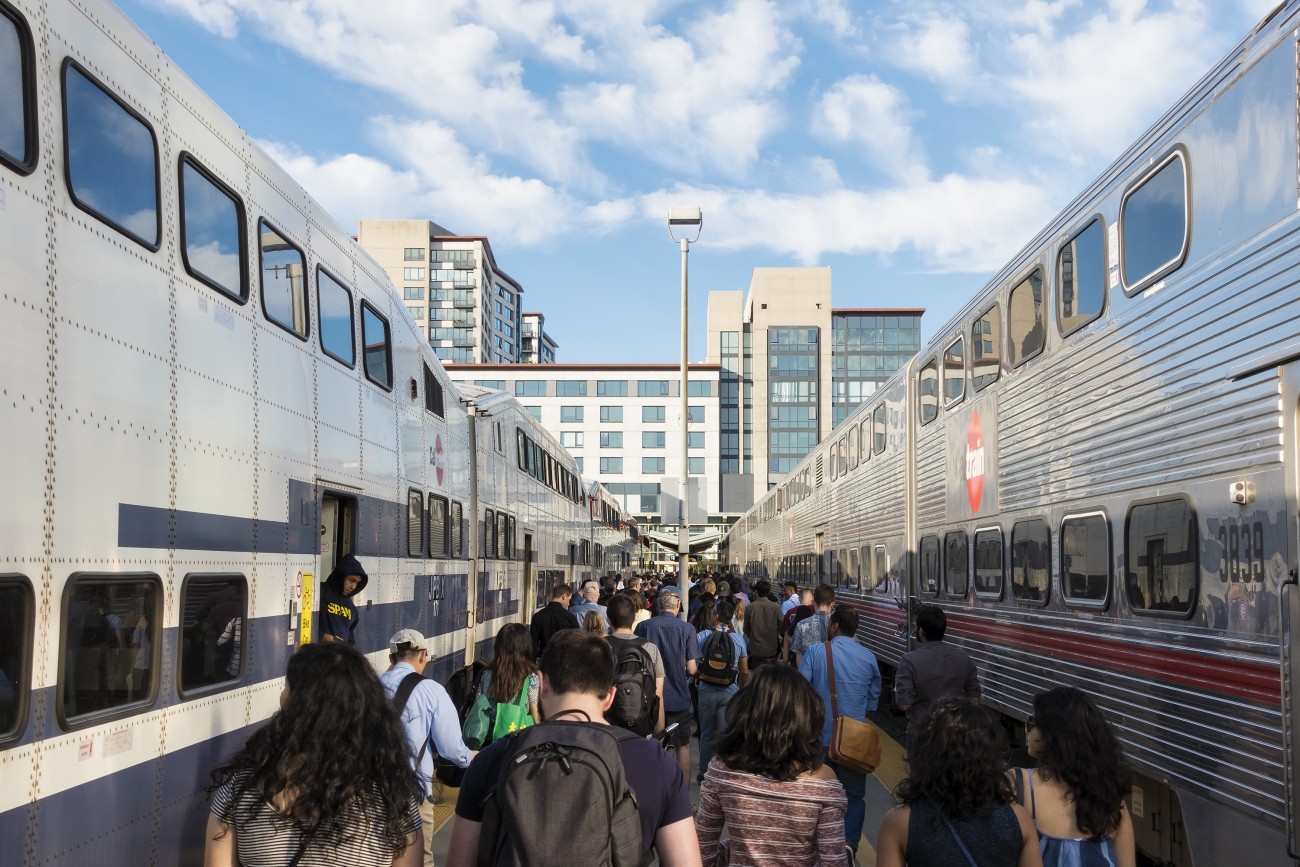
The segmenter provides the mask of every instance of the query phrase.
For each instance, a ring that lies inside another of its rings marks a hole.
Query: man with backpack
[[[607,638],[614,650],[616,662],[615,673],[616,697],[605,719],[613,725],[619,725],[643,736],[663,730],[665,723],[662,697],[664,682],[664,667],[658,647],[653,643],[634,635],[632,630],[637,614],[636,604],[629,595],[619,594],[611,598],[607,610],[612,630]]]
[[[699,867],[701,861],[688,786],[682,772],[657,742],[605,723],[604,714],[614,701],[614,653],[606,639],[581,630],[566,630],[553,636],[540,660],[541,702],[547,712],[547,721],[494,742],[480,753],[461,785],[447,859],[448,867],[474,867],[478,864],[542,867],[569,865],[627,867],[647,863],[653,847],[663,867]]]
[[[433,847],[435,822],[432,789],[435,756],[440,756],[461,768],[468,767],[476,753],[469,750],[462,739],[459,716],[446,690],[436,682],[422,676],[428,657],[424,635],[413,629],[401,629],[390,638],[390,655],[393,665],[379,676],[388,698],[395,704],[401,718],[413,764],[424,788],[420,811],[425,833],[424,866],[434,867]]]

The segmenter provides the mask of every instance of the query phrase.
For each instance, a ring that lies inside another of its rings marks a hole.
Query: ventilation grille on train
[[[816,459],[815,472],[815,487],[820,487],[823,483],[823,457],[819,455]]]

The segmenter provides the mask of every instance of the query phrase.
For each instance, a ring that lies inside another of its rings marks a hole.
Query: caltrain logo
[[[981,504],[984,486],[985,464],[985,453],[981,421],[978,413],[973,411],[966,437],[965,476],[967,496],[972,512],[978,512]]]
[[[430,454],[431,462],[435,466],[436,482],[441,487],[443,483],[445,461],[443,444],[440,435],[436,435],[435,442]]]

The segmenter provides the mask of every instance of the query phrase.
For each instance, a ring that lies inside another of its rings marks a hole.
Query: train
[[[1295,865],[1297,851],[1295,654],[1300,646],[1297,417],[1300,413],[1300,173],[1297,158],[1297,67],[1300,2],[1277,7],[950,317],[906,364],[735,523],[722,546],[733,573],[811,585],[826,582],[863,615],[858,638],[876,654],[888,676],[913,645],[913,615],[920,604],[939,605],[948,615],[948,637],[978,662],[984,701],[1020,736],[1035,693],[1059,685],[1076,685],[1094,696],[1120,734],[1136,776],[1130,806],[1140,852],[1159,865]]]
[[[495,632],[549,600],[550,587],[627,571],[640,536],[635,522],[509,394],[452,382],[378,264],[116,7],[96,0],[0,0],[0,303],[2,471],[9,497],[0,522],[0,848],[5,865],[201,865],[209,771],[275,711],[287,659],[301,643],[318,638],[320,586],[345,553],[359,558],[370,578],[358,596],[357,645],[382,669],[391,633],[412,626],[431,639],[430,676],[440,679],[490,651]],[[223,628],[239,618],[238,650]]]

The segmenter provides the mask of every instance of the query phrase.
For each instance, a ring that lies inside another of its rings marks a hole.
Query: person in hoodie
[[[325,642],[335,641],[355,644],[359,612],[351,598],[365,588],[368,582],[368,576],[356,558],[350,554],[343,557],[327,579],[321,593],[320,615],[321,619],[321,640]]]

